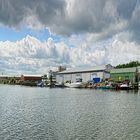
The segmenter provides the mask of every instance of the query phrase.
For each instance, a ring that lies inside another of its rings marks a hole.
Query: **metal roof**
[[[58,73],[61,74],[74,73],[84,72],[97,71],[101,71],[106,70],[106,65],[101,65],[103,66],[97,66],[86,68],[75,68],[67,70],[60,72]]]
[[[136,67],[132,67],[134,68],[126,68],[114,69],[111,70],[110,73],[123,73],[134,72],[132,73],[136,72]]]
[[[32,75],[22,74],[22,76],[27,77],[42,77],[42,75]]]

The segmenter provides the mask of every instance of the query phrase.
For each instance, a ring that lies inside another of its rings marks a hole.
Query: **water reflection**
[[[139,90],[126,90],[126,93],[134,94],[138,94],[139,92]]]

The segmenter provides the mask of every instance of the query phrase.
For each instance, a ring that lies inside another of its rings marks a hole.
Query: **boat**
[[[81,82],[75,82],[71,83],[65,83],[65,86],[71,88],[79,88],[83,87],[84,84]]]
[[[62,83],[55,83],[55,87],[64,87],[64,84]]]
[[[126,90],[130,89],[128,84],[121,84],[120,87],[121,90]]]
[[[101,86],[97,88],[99,89],[113,89],[113,87],[108,85],[104,86]]]
[[[43,81],[38,82],[36,83],[37,87],[45,87],[46,85],[47,84]]]

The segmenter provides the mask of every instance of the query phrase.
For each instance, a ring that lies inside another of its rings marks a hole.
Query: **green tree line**
[[[131,62],[124,64],[120,64],[115,67],[116,68],[127,68],[140,66],[140,62],[138,61],[131,61]]]

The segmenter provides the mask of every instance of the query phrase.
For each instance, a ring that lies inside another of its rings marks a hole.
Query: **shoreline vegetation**
[[[14,85],[18,84],[16,82],[16,78],[14,77],[8,77],[5,79],[0,79],[0,84],[5,84]]]
[[[120,64],[115,67],[116,69],[119,68],[129,68],[136,67],[140,66],[140,62],[138,61],[131,61],[131,62],[124,64]]]

